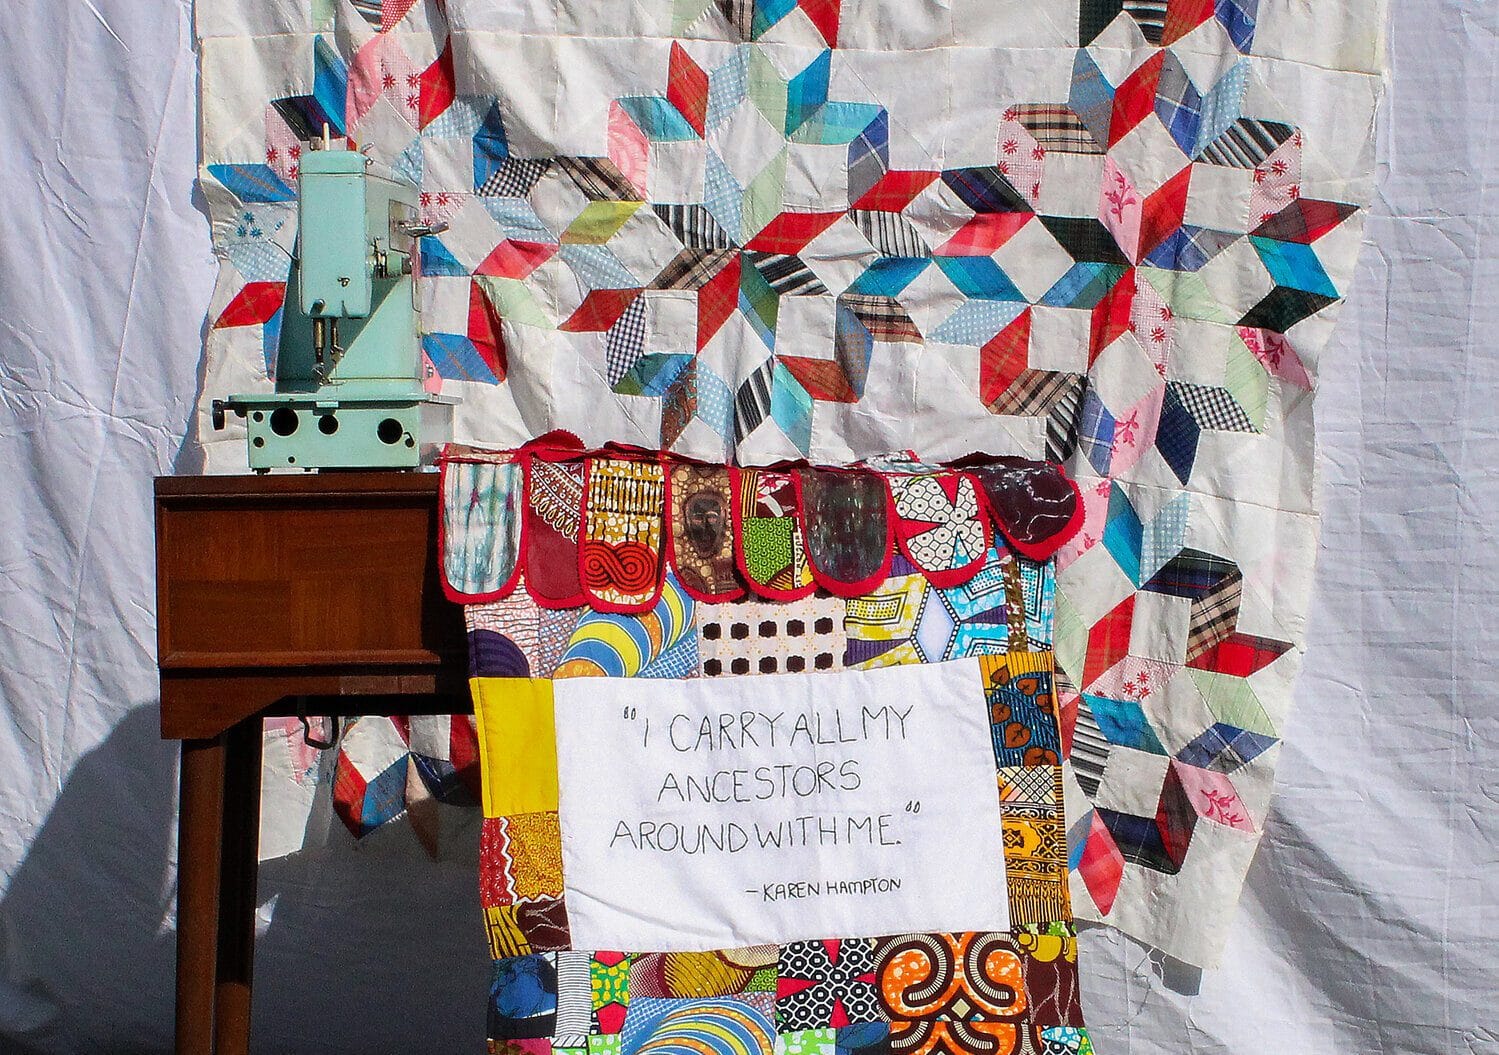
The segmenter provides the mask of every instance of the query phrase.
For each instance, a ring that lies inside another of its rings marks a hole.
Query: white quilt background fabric
[[[1381,119],[1381,180],[1354,289],[1319,373],[1323,532],[1306,661],[1278,773],[1277,798],[1220,968],[1195,977],[1108,930],[1084,938],[1084,995],[1100,1055],[1153,1052],[1499,1053],[1493,994],[1499,990],[1499,663],[1499,546],[1499,363],[1490,336],[1499,329],[1498,7],[1480,0],[1403,0],[1391,12],[1392,80]],[[156,737],[150,476],[197,465],[196,438],[188,434],[213,271],[206,220],[194,195],[197,124],[190,5],[184,0],[78,0],[23,4],[0,28],[0,81],[9,87],[0,135],[0,492],[0,1052],[169,1051],[172,1034],[174,751]],[[480,1051],[485,970],[473,869],[474,829],[446,810],[443,860],[428,862],[408,829],[392,824],[358,846],[336,829],[325,847],[263,866],[256,1022],[258,1051]]]

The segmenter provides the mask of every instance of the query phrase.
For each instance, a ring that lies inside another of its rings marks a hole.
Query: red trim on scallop
[[[790,463],[746,469],[724,465],[729,480],[733,562],[742,582],[736,590],[709,595],[683,583],[676,562],[677,539],[673,526],[671,469],[678,463],[716,465],[630,446],[611,444],[590,452],[575,435],[559,430],[545,435],[509,452],[509,464],[519,465],[522,489],[516,559],[508,580],[497,589],[483,594],[465,594],[449,583],[446,572],[446,516],[439,514],[438,539],[443,595],[456,604],[486,603],[511,596],[520,582],[536,605],[551,610],[582,607],[623,614],[643,614],[658,603],[666,571],[672,571],[691,598],[704,603],[728,603],[752,596],[774,601],[795,601],[822,589],[844,598],[865,594],[887,578],[897,549],[934,587],[947,588],[969,581],[985,563],[979,558],[960,568],[931,572],[914,560],[899,521],[891,480],[920,474]],[[599,458],[654,462],[662,472],[663,492],[661,543],[657,564],[656,589],[649,601],[623,605],[596,597],[588,590],[583,574],[593,462]],[[869,472],[881,479],[886,502],[886,548],[882,571],[861,582],[844,583],[820,571],[807,543],[807,506],[802,473],[807,472]],[[793,590],[775,590],[756,582],[749,573],[744,549],[742,472],[773,472],[789,477],[798,507],[790,518],[800,537],[813,582]],[[531,567],[533,462],[579,465],[582,470],[578,542],[574,544],[579,580],[578,593],[563,598],[539,595],[528,572]],[[1018,554],[1036,561],[1049,560],[1081,531],[1085,516],[1080,488],[1058,464],[1048,463],[1067,483],[1075,498],[1074,510],[1066,526],[1038,543],[1017,542],[975,475],[952,465],[935,469],[929,474],[967,479],[978,502],[987,551],[999,536]],[[448,444],[439,459],[440,493],[445,502],[448,475],[451,464],[507,464],[492,458],[459,454],[460,445]],[[957,465],[974,464],[976,456],[957,460]]]
[[[659,456],[649,460],[662,472],[663,489],[660,513],[662,524],[656,555],[654,575],[654,587],[644,602],[614,602],[596,595],[589,587],[587,577],[587,553],[591,547],[612,544],[599,540],[591,541],[588,537],[590,503],[592,479],[596,463],[601,460],[645,462],[649,459],[624,457],[611,454],[604,457],[588,457],[583,459],[584,466],[581,511],[578,546],[578,570],[580,586],[586,599],[585,603],[596,611],[615,614],[640,615],[651,611],[660,600],[665,572],[667,534],[665,524],[671,498],[670,474],[666,472],[663,460]]]
[[[458,605],[485,603],[503,599],[513,593],[520,578],[523,564],[525,537],[525,505],[528,493],[528,479],[519,455],[513,455],[508,463],[493,463],[516,465],[521,469],[520,492],[520,524],[517,530],[515,560],[509,576],[496,590],[479,594],[464,593],[453,586],[448,578],[446,560],[447,548],[445,508],[438,511],[437,524],[437,541],[440,571],[440,584],[446,599]],[[449,467],[450,463],[469,464],[481,464],[492,463],[488,459],[457,457],[451,453],[455,444],[445,444],[439,459],[439,499],[445,502]]]
[[[793,488],[798,498],[798,514],[808,565],[816,584],[835,596],[846,598],[858,597],[868,593],[889,578],[893,561],[894,543],[894,511],[889,489],[881,474],[873,471],[862,471],[878,479],[886,501],[885,536],[882,562],[878,570],[864,579],[851,583],[845,583],[820,570],[813,558],[811,546],[807,542],[809,531],[807,527],[807,505],[803,484],[803,474],[816,471],[838,473],[862,472],[858,470],[819,468],[809,467],[791,470]]]
[[[727,603],[743,599],[749,592],[741,582],[731,591],[715,594],[697,590],[685,581],[679,568],[676,553],[676,534],[673,526],[674,508],[669,504],[665,508],[663,530],[665,562],[682,590],[696,601],[703,603]],[[736,570],[743,574],[738,565],[736,543],[739,533],[734,514],[736,484],[732,467],[723,466],[727,475],[730,501],[728,528],[729,532],[730,560]],[[671,463],[663,460],[663,472],[669,477],[671,473]]]
[[[1077,484],[1058,463],[1047,463],[1056,471],[1072,491],[1075,499],[1074,512],[1066,525],[1058,531],[1048,536],[1039,544],[1023,543],[1012,537],[1010,530],[989,501],[987,494],[982,487],[978,487],[979,495],[992,520],[1009,545],[1023,556],[1038,562],[1048,561],[1059,550],[1076,536],[1083,526],[1085,515],[1081,493]]]
[[[994,532],[983,491],[977,480],[960,470],[948,469],[932,473],[900,473],[882,474],[888,495],[896,543],[905,558],[935,587],[942,589],[961,585],[971,580],[985,564],[994,541]],[[900,529],[903,520],[899,515],[891,481],[896,477],[913,478],[928,476],[951,476],[967,482],[975,494],[975,515],[985,539],[980,554],[968,563],[957,568],[933,571],[922,566],[911,553],[908,542],[908,534]]]
[[[760,583],[750,574],[744,554],[743,507],[741,481],[742,470],[736,466],[729,466],[731,486],[731,511],[735,530],[734,549],[736,565],[750,592],[761,598],[778,601],[796,601],[812,595],[818,589],[814,571],[813,581],[805,586],[790,590],[777,590]],[[799,509],[791,518],[794,531],[803,531]],[[751,472],[780,472],[780,470],[752,467]],[[806,552],[804,534],[802,552]]]
[[[525,443],[517,450],[540,457],[548,461],[562,461],[581,460],[590,453],[576,434],[561,429],[548,432]]]

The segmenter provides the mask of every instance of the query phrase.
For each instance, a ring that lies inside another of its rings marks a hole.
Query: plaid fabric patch
[[[797,255],[759,252],[747,253],[750,261],[769,285],[778,295],[809,296],[826,295],[829,291],[805,263]]]
[[[1336,297],[1299,290],[1284,286],[1278,286],[1248,312],[1236,325],[1269,330],[1283,334],[1299,322],[1336,301]]]
[[[1057,405],[1069,399],[1080,402],[1083,383],[1082,375],[1059,371],[1051,371],[1026,368],[988,408],[994,414],[1038,417],[1050,414]]]
[[[1104,154],[1106,148],[1096,140],[1073,109],[1065,104],[1032,103],[1011,107],[1008,114],[1021,124],[1045,151],[1074,154]]]
[[[1142,817],[1102,808],[1097,809],[1097,815],[1109,830],[1124,858],[1151,869],[1169,875],[1178,875],[1184,862],[1198,819],[1198,815],[1182,783],[1179,771],[1174,767],[1168,768],[1154,816]]]
[[[734,242],[703,205],[657,204],[651,208],[683,246],[694,249],[725,249],[733,247]]]
[[[1171,270],[1196,272],[1224,249],[1238,240],[1240,236],[1234,233],[1184,225],[1171,235],[1149,254],[1147,260],[1151,265]]]
[[[1168,51],[1160,72],[1154,109],[1158,117],[1184,152],[1190,155],[1195,149],[1203,102],[1201,94],[1192,83],[1185,69],[1175,55]]]
[[[877,252],[886,257],[926,257],[931,255],[931,250],[915,227],[899,213],[869,210],[853,210],[848,214]]]
[[[996,165],[945,170],[942,175],[944,181],[973,211],[981,213],[1006,212],[1032,212],[1028,202],[1010,183]]]
[[[855,201],[879,182],[886,172],[886,165],[880,157],[871,151],[856,158],[849,163],[848,174],[850,200]]]
[[[636,289],[597,289],[590,291],[576,310],[558,329],[568,332],[604,332],[611,328],[624,312],[643,291]]]
[[[1156,572],[1141,588],[1146,591],[1196,600],[1218,585],[1224,578],[1237,570],[1233,563],[1220,556],[1196,549],[1183,549]],[[1185,517],[1177,523],[1185,524]]]
[[[759,334],[768,349],[773,348],[775,323],[779,307],[779,297],[754,267],[746,268],[741,264],[738,304],[744,317]]]
[[[1216,165],[1252,169],[1262,163],[1280,146],[1290,138],[1295,130],[1289,125],[1277,122],[1240,118],[1201,152],[1201,160]]]
[[[883,115],[867,125],[851,142],[848,149],[848,187],[850,204],[856,201],[884,177],[889,168],[889,128],[888,117]]]
[[[738,307],[742,262],[732,254],[717,274],[697,291],[697,350],[701,351]]]
[[[1198,658],[1234,632],[1237,622],[1242,596],[1242,575],[1236,567],[1230,566],[1231,570],[1201,596],[1192,602],[1189,623],[1189,630],[1185,658],[1188,663]]]
[[[526,196],[551,166],[550,159],[525,159],[507,158],[498,163],[478,191],[481,196],[522,198]]]
[[[1237,677],[1246,677],[1273,662],[1293,647],[1292,643],[1259,636],[1236,632],[1204,652],[1201,657],[1193,662],[1194,667],[1222,672]]]
[[[1089,217],[1043,216],[1039,219],[1059,245],[1076,261],[1127,266],[1130,262],[1120,249],[1113,236],[1101,222]]]
[[[1278,742],[1278,738],[1241,729],[1225,723],[1216,723],[1200,734],[1177,754],[1177,758],[1186,764],[1221,773],[1232,773]]]
[[[1217,431],[1258,432],[1248,415],[1227,389],[1170,380],[1167,386],[1201,429]]]
[[[839,304],[851,311],[875,340],[889,342],[924,343],[921,332],[909,315],[894,297],[866,294],[845,294],[839,298]]]
[[[837,360],[827,360],[790,356],[783,356],[780,361],[814,399],[832,402],[854,403],[860,397],[867,369],[860,369],[857,389],[841,357]]]
[[[1216,0],[1216,17],[1240,52],[1246,54],[1252,49],[1259,0]]]
[[[658,273],[647,288],[661,290],[699,290],[724,269],[728,261],[734,258],[738,251],[734,249],[710,249],[684,248]]]
[[[1164,393],[1155,442],[1156,449],[1180,480],[1184,481],[1190,476],[1202,430],[1181,401],[1173,387],[1168,384]]]
[[[1259,237],[1304,244],[1310,244],[1351,216],[1356,210],[1352,205],[1298,197],[1251,233]]]
[[[595,201],[642,201],[640,193],[610,160],[603,158],[573,157],[560,157],[555,159],[558,166],[570,177],[584,195]]]

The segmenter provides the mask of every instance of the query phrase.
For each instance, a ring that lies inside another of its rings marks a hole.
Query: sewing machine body
[[[215,426],[221,428],[226,410],[245,418],[250,467],[258,471],[280,468],[413,468],[430,461],[451,430],[451,404],[424,391],[418,338],[419,306],[413,274],[417,238],[431,231],[419,223],[416,187],[367,173],[363,155],[342,148],[304,152],[298,179],[298,247],[287,284],[271,392],[235,395],[214,404]]]

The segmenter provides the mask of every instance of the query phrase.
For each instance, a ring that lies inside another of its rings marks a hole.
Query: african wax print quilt
[[[1196,965],[1215,961],[1265,818],[1303,632],[1316,536],[1312,399],[1320,353],[1348,284],[1372,179],[1370,129],[1383,78],[1383,3],[1373,0],[1311,5],[1294,0],[306,0],[204,0],[197,7],[202,59],[203,186],[222,272],[208,324],[205,400],[265,386],[295,234],[293,201],[300,153],[324,126],[367,153],[375,170],[420,184],[423,219],[448,229],[421,242],[422,347],[431,388],[457,398],[457,439],[513,447],[555,428],[721,464],[846,463],[900,449],[940,462],[978,451],[1063,462],[1082,488],[1083,530],[1058,556],[1054,642],[1059,709],[1077,729],[1063,781],[1085,803],[1073,824],[1072,889],[1078,916],[1105,921]],[[428,792],[424,757],[450,767],[464,729],[424,733],[438,755],[420,755],[402,726],[366,722],[344,809],[363,831]],[[629,568],[587,593],[589,603],[630,607]],[[244,464],[231,432],[208,448],[211,469]]]
[[[443,573],[466,609],[483,778],[481,897],[495,969],[487,1021],[491,1050],[790,1052],[1062,1053],[1092,1051],[1082,1018],[1067,871],[1066,815],[1052,653],[1053,567],[1016,549],[1053,550],[1079,526],[1077,495],[1052,468],[1012,463],[951,468],[889,458],[879,468],[738,470],[618,450],[583,456],[542,446],[517,457],[461,451],[444,466]],[[572,568],[573,597],[559,597],[557,569]],[[585,481],[581,490],[555,486],[553,472]]]

